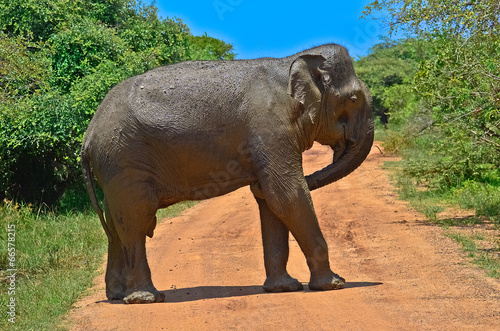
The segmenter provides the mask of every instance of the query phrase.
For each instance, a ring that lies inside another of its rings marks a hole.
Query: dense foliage
[[[124,0],[51,0],[47,1],[33,0],[18,1],[0,0],[0,200],[6,198],[20,201],[53,204],[57,202],[67,189],[81,184],[79,165],[79,151],[85,130],[98,105],[111,87],[124,79],[155,67],[193,59],[233,59],[235,55],[231,45],[206,35],[194,37],[182,20],[159,18],[157,7],[136,1]]]
[[[373,47],[368,55],[359,59],[355,62],[356,72],[369,87],[373,98],[374,113],[386,127],[391,116],[391,124],[397,123],[400,124],[407,122],[409,113],[411,113],[415,107],[416,97],[412,90],[414,77],[418,67],[418,61],[421,56],[418,44],[414,41],[408,40],[404,42],[398,42],[387,39],[385,41]],[[412,110],[401,111],[409,107]],[[399,110],[397,113],[393,110]]]
[[[409,38],[398,43],[386,42],[375,47],[370,55],[357,62],[362,68],[361,73],[381,100],[374,103],[376,107],[382,105],[389,118],[387,145],[402,152],[404,157],[404,172],[423,190],[439,191],[444,194],[455,193],[463,202],[463,206],[475,208],[479,214],[498,218],[500,210],[500,102],[500,4],[497,0],[455,1],[436,1],[385,0],[372,2],[367,8],[365,14],[373,14],[378,11],[389,12],[387,23],[391,31],[405,32]],[[479,196],[485,197],[478,204],[469,203]],[[399,77],[394,86],[386,83],[395,77]]]

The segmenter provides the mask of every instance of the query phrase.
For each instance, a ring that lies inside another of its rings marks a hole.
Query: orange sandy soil
[[[308,290],[290,293],[266,293],[261,289],[265,279],[258,209],[248,186],[221,197],[204,201],[175,218],[165,220],[157,226],[154,237],[147,242],[148,258],[155,287],[165,294],[165,303],[128,306],[121,301],[108,301],[105,296],[103,275],[97,278],[91,295],[80,300],[66,319],[73,330],[500,330],[500,281],[486,277],[484,272],[467,263],[457,244],[443,236],[443,229],[426,223],[423,216],[409,209],[405,203],[398,200],[383,168],[384,161],[395,160],[383,156],[377,148],[372,148],[372,152],[360,168],[344,179],[311,193],[323,233],[329,245],[330,259],[334,271],[347,279],[343,290],[320,292]],[[307,284],[309,273],[304,256],[292,236],[288,269],[292,276]],[[317,145],[304,154],[304,167],[307,174],[331,162],[330,149]]]

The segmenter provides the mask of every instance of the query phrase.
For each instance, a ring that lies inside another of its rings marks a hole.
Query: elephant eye
[[[357,100],[359,98],[354,94],[353,94],[350,99],[353,101],[354,104]]]

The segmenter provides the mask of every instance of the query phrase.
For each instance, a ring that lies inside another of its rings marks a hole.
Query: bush
[[[206,32],[203,36],[190,36],[191,49],[190,50],[192,60],[215,60],[220,59],[233,60],[236,54],[233,53],[233,46],[222,41],[208,36]]]
[[[492,219],[496,224],[500,226],[500,189],[499,185],[493,185],[471,181],[466,181],[458,188],[452,191],[454,196],[456,196],[461,207],[467,209],[474,209],[477,216],[484,216]]]
[[[127,49],[125,42],[117,36],[115,30],[105,26],[88,18],[84,18],[77,22],[74,22],[67,28],[53,35],[48,39],[51,46],[52,62],[52,67],[54,71],[54,85],[58,87],[63,91],[68,92],[73,82],[87,75],[103,61],[110,61],[117,62]]]
[[[71,113],[71,99],[66,96],[45,94],[26,98],[22,103],[14,104],[3,104],[0,109],[1,118],[0,125],[0,164],[2,195],[7,198],[30,202],[53,204],[62,194],[68,183],[77,178],[78,166],[78,151],[80,143],[76,137],[81,136],[82,126],[82,120],[78,113]]]

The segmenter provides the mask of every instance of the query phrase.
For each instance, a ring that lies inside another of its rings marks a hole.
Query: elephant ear
[[[307,112],[312,123],[314,123],[320,111],[321,99],[323,90],[322,77],[319,67],[326,59],[320,55],[303,55],[295,59],[290,68],[289,75],[288,94],[301,104],[303,105],[306,112]]]

